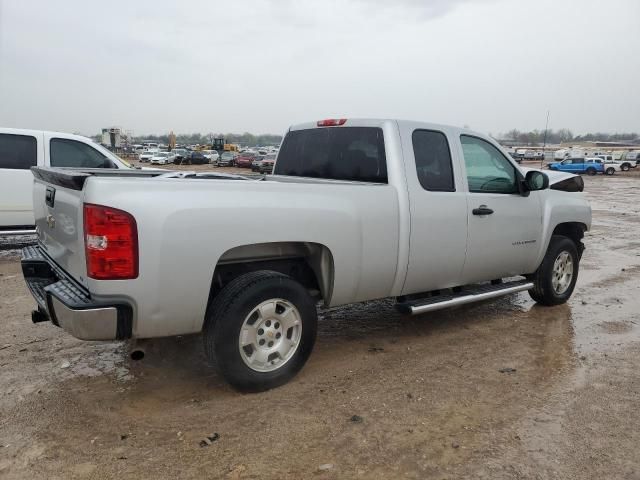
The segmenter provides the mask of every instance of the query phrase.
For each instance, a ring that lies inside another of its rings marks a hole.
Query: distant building
[[[636,145],[633,140],[623,140],[621,141],[596,141],[586,142],[596,147],[632,147]]]
[[[121,128],[117,127],[112,127],[108,128],[102,128],[102,135],[101,144],[106,147],[112,149],[117,149],[121,147],[122,136],[122,132]]]

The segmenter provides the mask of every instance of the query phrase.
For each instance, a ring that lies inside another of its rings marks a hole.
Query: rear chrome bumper
[[[0,229],[0,236],[16,236],[31,235],[35,235],[36,233],[35,227],[33,228],[26,228],[12,229],[14,230],[8,229],[3,229],[5,230]]]
[[[31,315],[35,321],[49,320],[75,337],[84,340],[109,340],[130,338],[132,329],[132,308],[124,303],[103,303],[94,301],[87,290],[76,282],[50,259],[39,246],[30,246],[23,249],[21,262],[23,273],[26,283],[38,305],[38,311]]]

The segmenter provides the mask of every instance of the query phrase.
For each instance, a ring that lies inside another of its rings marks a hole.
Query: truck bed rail
[[[144,170],[132,169],[131,170],[119,169],[90,168],[84,169],[56,167],[30,167],[34,177],[48,183],[62,187],[80,191],[83,187],[86,179],[92,176],[131,178],[137,178],[156,177],[167,173],[167,171]]]

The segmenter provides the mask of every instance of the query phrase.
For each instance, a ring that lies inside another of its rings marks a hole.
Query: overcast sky
[[[571,128],[576,134],[591,131],[640,131],[640,0],[345,0],[212,0],[174,1],[0,0],[0,126],[68,131],[94,135],[104,126],[119,126],[140,135],[147,133],[234,132],[283,133],[289,124],[333,116],[406,118],[471,127],[482,132],[496,134],[511,129],[544,129],[547,109],[551,111],[550,128]]]

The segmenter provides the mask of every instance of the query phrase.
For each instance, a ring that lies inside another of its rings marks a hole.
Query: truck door
[[[579,171],[581,161],[579,160],[571,159],[571,158],[563,161],[560,166],[559,170],[564,171],[575,173]]]
[[[461,285],[461,278],[465,257],[467,238],[467,204],[463,178],[459,162],[453,163],[449,139],[444,131],[424,129],[402,129],[411,131],[411,135],[403,135],[402,144],[409,195],[411,220],[409,260],[407,273],[402,294],[408,294]]]
[[[463,154],[468,190],[468,234],[467,253],[463,274],[465,284],[529,273],[534,270],[542,235],[542,212],[539,192],[532,192],[527,196],[521,195],[519,189],[519,172],[516,166],[503,155],[500,150],[486,140],[471,135],[461,135],[459,144]]]

